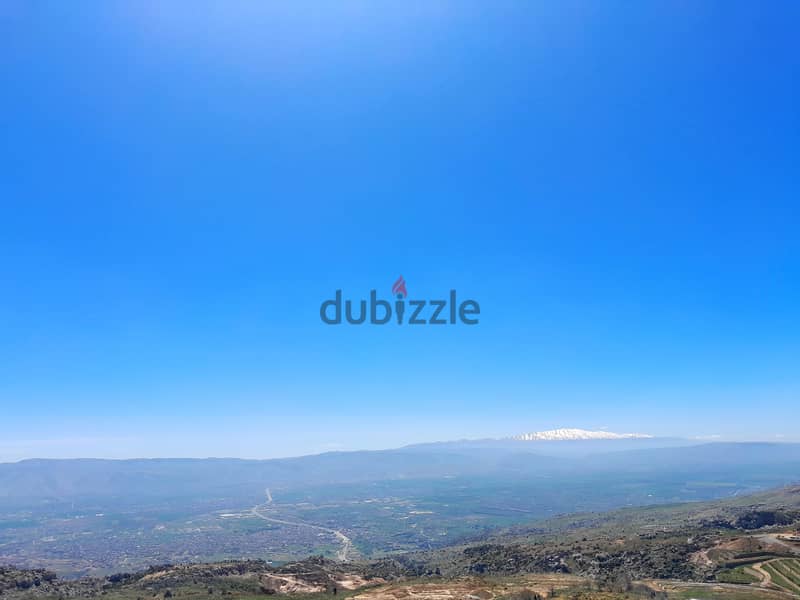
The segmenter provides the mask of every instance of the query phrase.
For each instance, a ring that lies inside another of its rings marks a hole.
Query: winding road
[[[771,576],[769,572],[763,569],[763,562],[760,562],[750,565],[750,568],[757,573],[757,575],[761,577],[760,587],[768,588],[772,587],[772,580]]]
[[[353,545],[351,540],[344,534],[338,530],[299,521],[289,521],[268,516],[258,511],[264,509],[265,505],[256,505],[251,510],[254,516],[270,522],[287,525],[301,527],[306,527],[332,534],[339,540],[341,546],[336,555],[337,560],[344,562],[349,560],[348,556],[352,551]]]

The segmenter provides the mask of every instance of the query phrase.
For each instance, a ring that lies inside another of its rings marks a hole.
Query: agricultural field
[[[768,574],[763,581],[774,587],[790,593],[800,595],[800,560],[793,558],[780,558],[761,563],[758,570]]]

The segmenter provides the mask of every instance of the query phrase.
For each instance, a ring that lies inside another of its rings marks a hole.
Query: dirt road
[[[749,567],[758,574],[761,578],[760,587],[772,587],[772,579],[770,574],[766,570],[762,568],[764,563],[762,562],[757,562]]]

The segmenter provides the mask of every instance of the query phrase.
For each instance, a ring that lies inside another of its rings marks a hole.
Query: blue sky
[[[11,1],[0,6],[0,430],[0,461],[35,456],[280,456],[337,449],[390,447],[417,441],[494,436],[566,426],[733,439],[800,439],[788,418],[800,400],[800,256],[797,165],[800,147],[800,53],[794,29],[800,6],[789,2],[531,2],[41,3]],[[325,326],[318,320],[319,304],[340,287],[349,298],[365,298],[373,287],[386,296],[401,273],[413,298],[443,298],[451,288],[481,303],[481,322],[477,327]]]

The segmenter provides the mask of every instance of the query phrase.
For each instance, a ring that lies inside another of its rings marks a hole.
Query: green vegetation
[[[763,568],[770,573],[774,583],[787,591],[794,593],[800,593],[800,560],[796,559],[778,559],[765,564]]]
[[[718,582],[736,584],[747,584],[759,582],[759,578],[749,572],[745,571],[745,567],[737,567],[732,569],[725,569],[717,573],[716,577]]]
[[[783,589],[790,591],[796,591],[792,583],[786,580],[780,572],[775,567],[773,562],[762,564],[762,569],[767,572],[770,576],[773,584]]]
[[[776,554],[760,552],[761,553],[753,553],[748,556],[737,555],[737,558],[725,562],[723,566],[728,569],[733,569],[737,567],[749,565],[770,560],[776,558]]]
[[[780,566],[783,570],[785,577],[800,588],[800,560],[796,559],[787,559],[779,561]]]

